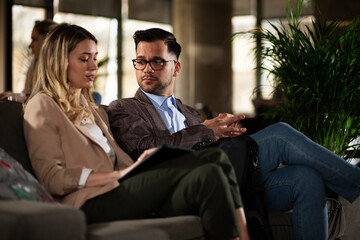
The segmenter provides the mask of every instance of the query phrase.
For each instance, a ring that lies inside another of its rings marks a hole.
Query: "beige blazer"
[[[96,172],[108,172],[117,169],[122,169],[134,163],[127,154],[120,149],[114,139],[110,130],[107,114],[102,108],[93,104],[89,104],[90,108],[94,115],[96,123],[101,129],[114,149],[116,154],[117,160],[116,166],[114,167],[104,150],[89,136],[87,132],[82,131],[79,125],[73,124],[52,98],[43,93],[39,93],[30,99],[25,108],[24,117],[24,132],[31,162],[36,175],[39,181],[59,202],[79,208],[89,199],[107,192],[115,188],[120,184],[117,181],[101,187],[95,187],[78,189],[79,179],[83,168],[88,168],[92,169]]]

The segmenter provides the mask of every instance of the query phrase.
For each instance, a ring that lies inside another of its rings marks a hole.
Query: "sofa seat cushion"
[[[50,239],[55,240],[84,240],[86,236],[86,222],[84,213],[81,211],[72,207],[58,204],[54,204],[21,200],[0,200],[0,215],[1,237],[2,240],[16,239],[39,240],[46,240]]]
[[[199,217],[195,216],[177,216],[179,217],[157,218],[152,219],[132,220],[119,221],[94,224],[88,226],[87,234],[87,239],[92,240],[102,240],[115,239],[115,237],[121,237],[122,240],[148,239],[165,240],[172,239],[170,240],[200,239],[204,239],[202,227]]]

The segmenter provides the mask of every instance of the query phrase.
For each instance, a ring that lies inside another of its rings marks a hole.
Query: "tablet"
[[[170,159],[175,158],[193,151],[192,149],[164,144],[165,145],[162,145],[156,150],[149,155],[138,164],[135,163],[133,168],[129,168],[119,180],[120,181],[122,181],[143,171],[157,164],[167,160]]]

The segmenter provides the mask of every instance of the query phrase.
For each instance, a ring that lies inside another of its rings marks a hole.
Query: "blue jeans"
[[[350,164],[332,152],[311,140],[285,123],[276,123],[250,136],[257,142],[259,149],[259,164],[265,188],[265,199],[269,210],[281,210],[281,211],[293,209],[293,231],[294,239],[327,239],[328,232],[327,211],[324,186],[325,185],[339,195],[352,202],[360,195],[360,168]],[[286,166],[278,168],[281,164]]]

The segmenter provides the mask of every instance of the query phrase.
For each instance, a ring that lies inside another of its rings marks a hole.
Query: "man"
[[[233,151],[236,151],[236,146],[231,140],[243,134],[246,130],[235,125],[245,116],[222,113],[213,119],[203,121],[198,113],[192,108],[183,104],[179,100],[174,98],[174,83],[181,69],[181,64],[179,60],[181,49],[172,33],[159,29],[150,29],[142,31],[138,31],[134,34],[136,57],[133,62],[136,73],[137,81],[140,87],[133,98],[116,100],[109,105],[109,119],[115,137],[119,145],[135,160],[146,149],[166,143],[173,145],[199,149],[226,137]],[[277,123],[250,136],[258,145],[259,166],[265,188],[265,196],[267,207],[272,210],[278,210],[283,211],[293,209],[293,231],[294,239],[327,239],[328,231],[324,184],[337,193],[350,201],[354,201],[360,193],[360,169],[351,165],[336,155],[312,141],[305,136],[284,123]],[[230,159],[235,165],[237,159]]]

